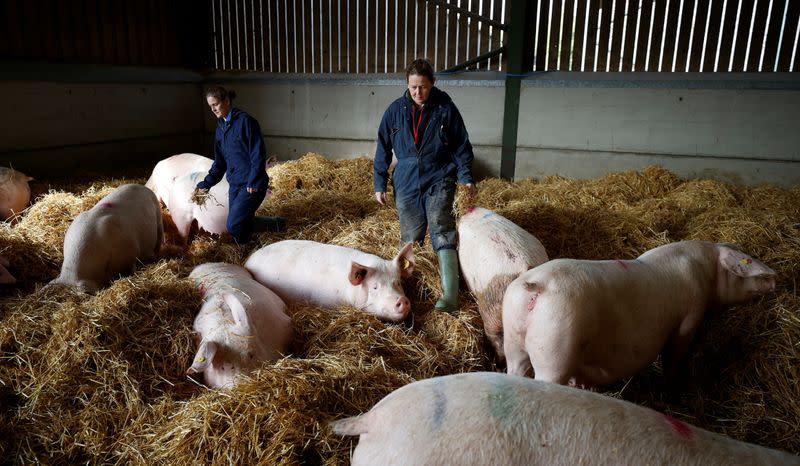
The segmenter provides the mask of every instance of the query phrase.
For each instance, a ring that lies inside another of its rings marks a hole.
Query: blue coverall
[[[216,184],[226,175],[229,185],[229,211],[227,219],[227,229],[237,243],[242,244],[250,240],[253,228],[252,222],[256,211],[266,196],[269,180],[266,170],[266,152],[260,126],[256,120],[245,112],[237,108],[232,108],[229,114],[230,118],[229,123],[223,118],[219,119],[215,135],[214,152],[214,161],[207,176],[196,187],[202,189],[209,189]],[[252,194],[247,191],[248,187],[258,190]]]
[[[377,147],[373,164],[374,192],[386,192],[393,151],[398,161],[391,177],[401,229],[401,244],[411,241],[422,243],[428,227],[434,252],[443,249],[456,249],[457,242],[454,216],[452,210],[457,182],[461,184],[473,183],[472,166],[474,155],[462,117],[449,96],[434,86],[422,110],[417,109],[408,91],[389,106],[385,112],[379,127]]]

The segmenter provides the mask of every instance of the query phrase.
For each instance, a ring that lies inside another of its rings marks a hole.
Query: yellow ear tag
[[[408,259],[403,258],[402,269],[405,270],[409,268],[411,263],[410,262]]]
[[[748,265],[752,263],[752,260],[748,258],[744,258],[739,260],[740,264],[744,265]]]
[[[200,357],[199,357],[194,361],[199,362],[201,363],[205,361],[206,359],[206,358],[202,356]]]

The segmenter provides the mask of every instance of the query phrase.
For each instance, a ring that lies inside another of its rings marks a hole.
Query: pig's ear
[[[370,268],[353,261],[351,264],[351,269],[348,277],[351,284],[355,286],[361,285],[365,279],[370,269]]]
[[[217,346],[216,342],[204,340],[202,341],[194,358],[192,365],[188,368],[186,373],[191,375],[192,374],[203,372],[209,367],[217,351]]]
[[[773,276],[777,274],[770,268],[758,260],[728,245],[717,245],[719,252],[719,259],[720,263],[724,269],[738,276],[743,277]]]
[[[224,301],[231,311],[236,327],[236,333],[237,333],[243,336],[247,336],[252,335],[252,331],[249,318],[246,310],[239,299],[234,294],[224,292],[221,293],[223,301]]]
[[[397,263],[401,274],[401,278],[407,278],[411,276],[415,267],[415,255],[413,249],[413,242],[409,242],[403,246],[398,254],[394,259],[394,262]]]

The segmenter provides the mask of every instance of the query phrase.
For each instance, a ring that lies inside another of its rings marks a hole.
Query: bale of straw
[[[436,257],[428,244],[416,248],[415,274],[403,284],[414,311],[403,324],[384,323],[354,308],[323,309],[305,305],[290,305],[295,333],[291,354],[250,374],[233,390],[214,392],[184,373],[196,349],[191,324],[202,300],[187,276],[194,266],[211,260],[242,264],[256,248],[284,239],[308,239],[351,247],[390,259],[399,251],[399,225],[395,208],[381,206],[374,199],[369,158],[333,161],[313,153],[303,158],[269,167],[273,195],[260,206],[259,214],[286,216],[289,229],[283,233],[259,233],[255,243],[241,246],[214,235],[200,234],[188,245],[166,244],[158,261],[141,265],[134,275],[118,279],[94,296],[63,288],[39,289],[58,274],[65,232],[73,218],[124,181],[111,179],[33,190],[41,193],[16,225],[0,224],[0,253],[9,259],[20,286],[0,290],[0,454],[10,463],[238,464],[347,464],[356,439],[338,437],[326,428],[328,421],[366,411],[384,396],[408,382],[438,375],[495,369],[474,298],[462,288],[459,314],[454,316],[432,309],[441,290]],[[551,177],[513,182],[496,179],[480,181],[476,198],[468,199],[460,187],[455,210],[475,204],[497,211],[539,238],[551,257],[632,258],[655,246],[685,239],[735,242],[778,272],[777,293],[728,309],[709,309],[678,379],[665,380],[659,363],[623,382],[603,389],[604,393],[658,409],[709,430],[770,447],[800,453],[800,294],[800,187],[738,186],[710,180],[682,180],[659,166],[586,180]]]

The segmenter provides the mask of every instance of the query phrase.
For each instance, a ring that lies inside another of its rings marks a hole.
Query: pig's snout
[[[776,281],[774,277],[770,277],[763,281],[762,285],[762,289],[764,293],[774,292],[776,288]]]
[[[411,306],[410,301],[406,296],[402,296],[397,299],[394,308],[395,313],[398,317],[397,320],[401,320],[405,318],[410,311]]]

